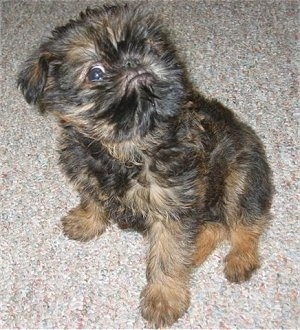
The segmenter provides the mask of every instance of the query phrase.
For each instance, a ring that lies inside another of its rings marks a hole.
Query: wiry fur
[[[73,239],[85,241],[101,234],[112,220],[124,228],[135,228],[148,235],[150,246],[147,263],[147,285],[142,293],[141,307],[143,316],[156,326],[170,325],[183,315],[190,303],[189,278],[195,266],[201,264],[218,244],[226,238],[231,242],[232,248],[225,260],[225,274],[229,281],[238,282],[248,279],[253,271],[259,267],[258,250],[258,241],[268,222],[272,195],[271,175],[262,144],[252,129],[238,120],[232,112],[216,101],[209,101],[191,89],[175,50],[159,20],[139,7],[117,5],[87,10],[76,20],[54,30],[51,37],[44,41],[24,65],[19,75],[18,83],[28,103],[38,104],[40,111],[51,113],[58,118],[61,129],[59,148],[61,167],[80,194],[82,203],[62,219],[65,234]],[[98,81],[90,81],[89,72],[96,64],[102,69],[103,77]]]

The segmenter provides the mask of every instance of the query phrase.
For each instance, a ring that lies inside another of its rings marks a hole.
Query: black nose
[[[133,58],[130,58],[126,59],[125,63],[125,67],[128,68],[133,68],[139,65],[140,63],[138,59]]]

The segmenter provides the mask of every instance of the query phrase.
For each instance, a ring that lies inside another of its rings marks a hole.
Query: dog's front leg
[[[149,232],[150,248],[147,263],[147,280],[148,282],[141,295],[141,308],[143,317],[156,327],[168,326],[172,324],[185,313],[188,308],[190,303],[189,280],[192,269],[192,243],[187,231],[183,229],[182,224],[178,221],[171,220],[167,221],[153,221],[150,227]]]
[[[100,201],[96,202],[91,198],[88,200],[82,200],[80,204],[69,212],[66,216],[62,218],[63,230],[65,235],[72,239],[82,241],[87,241],[92,239],[102,234],[105,230],[108,225],[108,219],[105,211],[103,207],[101,206]]]

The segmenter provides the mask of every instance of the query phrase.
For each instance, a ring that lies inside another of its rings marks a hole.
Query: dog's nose
[[[125,63],[125,67],[128,68],[134,68],[140,64],[139,60],[134,58],[129,58],[127,59],[126,59]]]

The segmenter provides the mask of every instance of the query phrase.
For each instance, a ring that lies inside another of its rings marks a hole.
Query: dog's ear
[[[40,48],[24,63],[23,67],[18,76],[18,87],[22,92],[26,100],[30,104],[35,104],[42,98],[48,75],[49,65],[52,55],[47,51],[43,50]]]

